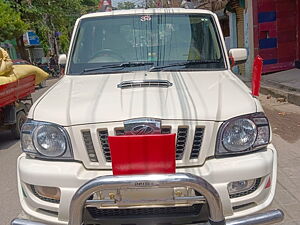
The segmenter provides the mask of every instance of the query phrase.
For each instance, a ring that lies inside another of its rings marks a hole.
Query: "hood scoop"
[[[167,88],[173,85],[172,83],[167,80],[133,80],[129,81],[124,81],[117,85],[118,88],[124,89],[131,88],[148,87],[158,87]]]

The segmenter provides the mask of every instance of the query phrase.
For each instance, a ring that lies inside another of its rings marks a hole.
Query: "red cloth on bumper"
[[[176,134],[166,134],[160,135],[135,135],[113,136],[109,136],[108,139],[109,144],[111,153],[112,161],[113,174],[116,175],[147,174],[158,173],[175,173],[175,138]]]

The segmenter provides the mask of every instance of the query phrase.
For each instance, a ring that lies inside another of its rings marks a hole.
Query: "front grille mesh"
[[[99,209],[95,207],[89,207],[85,209],[90,213],[93,218],[113,218],[128,217],[132,216],[133,217],[151,217],[156,216],[154,217],[165,216],[173,216],[177,217],[189,215],[198,215],[203,205],[201,204],[196,204],[191,206],[173,207],[163,207],[147,208],[143,208],[121,209]]]
[[[181,160],[183,157],[186,144],[188,131],[188,127],[178,127],[177,135],[176,150],[176,160]]]
[[[191,159],[197,159],[199,156],[202,144],[204,133],[204,127],[195,127],[194,133],[194,137],[189,137],[189,126],[177,126],[176,153],[176,160],[182,160],[184,155],[186,151],[186,146],[188,138],[193,138],[193,143],[191,151],[188,157]],[[108,134],[108,129],[98,129],[98,132],[97,132],[102,151],[104,157],[106,162],[111,162],[111,157],[109,145],[108,140],[109,132]],[[90,161],[94,162],[98,162],[94,147],[92,140],[90,131],[82,131],[83,138]],[[171,126],[165,125],[161,127],[161,134],[170,134],[173,130]],[[115,127],[113,131],[114,131],[114,135],[119,136],[125,134],[124,127]]]
[[[82,131],[82,134],[83,138],[86,148],[89,158],[91,162],[98,162],[98,161],[95,151],[90,131]]]
[[[204,128],[197,127],[195,130],[195,132],[193,144],[191,152],[190,159],[197,159],[199,155],[202,143],[204,131]]]
[[[106,129],[102,129],[104,130],[99,130],[99,137],[103,153],[104,156],[106,161],[109,162],[111,162],[111,157],[110,150],[108,142],[108,130]]]

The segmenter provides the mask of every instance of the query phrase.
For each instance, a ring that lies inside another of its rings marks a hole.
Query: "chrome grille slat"
[[[188,131],[188,127],[184,126],[179,126],[177,132],[176,150],[176,160],[180,160],[182,159],[184,154],[185,148],[187,137]]]
[[[89,160],[92,162],[98,162],[98,160],[95,150],[91,135],[91,132],[89,131],[82,131],[82,134],[83,138],[87,153],[88,153]]]
[[[110,150],[108,142],[108,130],[106,129],[101,129],[103,130],[99,130],[98,132],[101,145],[103,154],[106,161],[107,162],[111,162],[111,157]]]
[[[199,156],[202,144],[204,132],[204,128],[200,127],[196,127],[194,137],[193,144],[190,156],[190,159],[197,159]]]

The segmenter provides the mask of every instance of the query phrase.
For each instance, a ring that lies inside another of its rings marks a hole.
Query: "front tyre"
[[[25,112],[23,111],[18,111],[16,117],[16,122],[13,126],[12,124],[11,131],[11,133],[13,137],[13,138],[18,139],[20,139],[21,128],[22,126],[25,122],[27,118]]]

